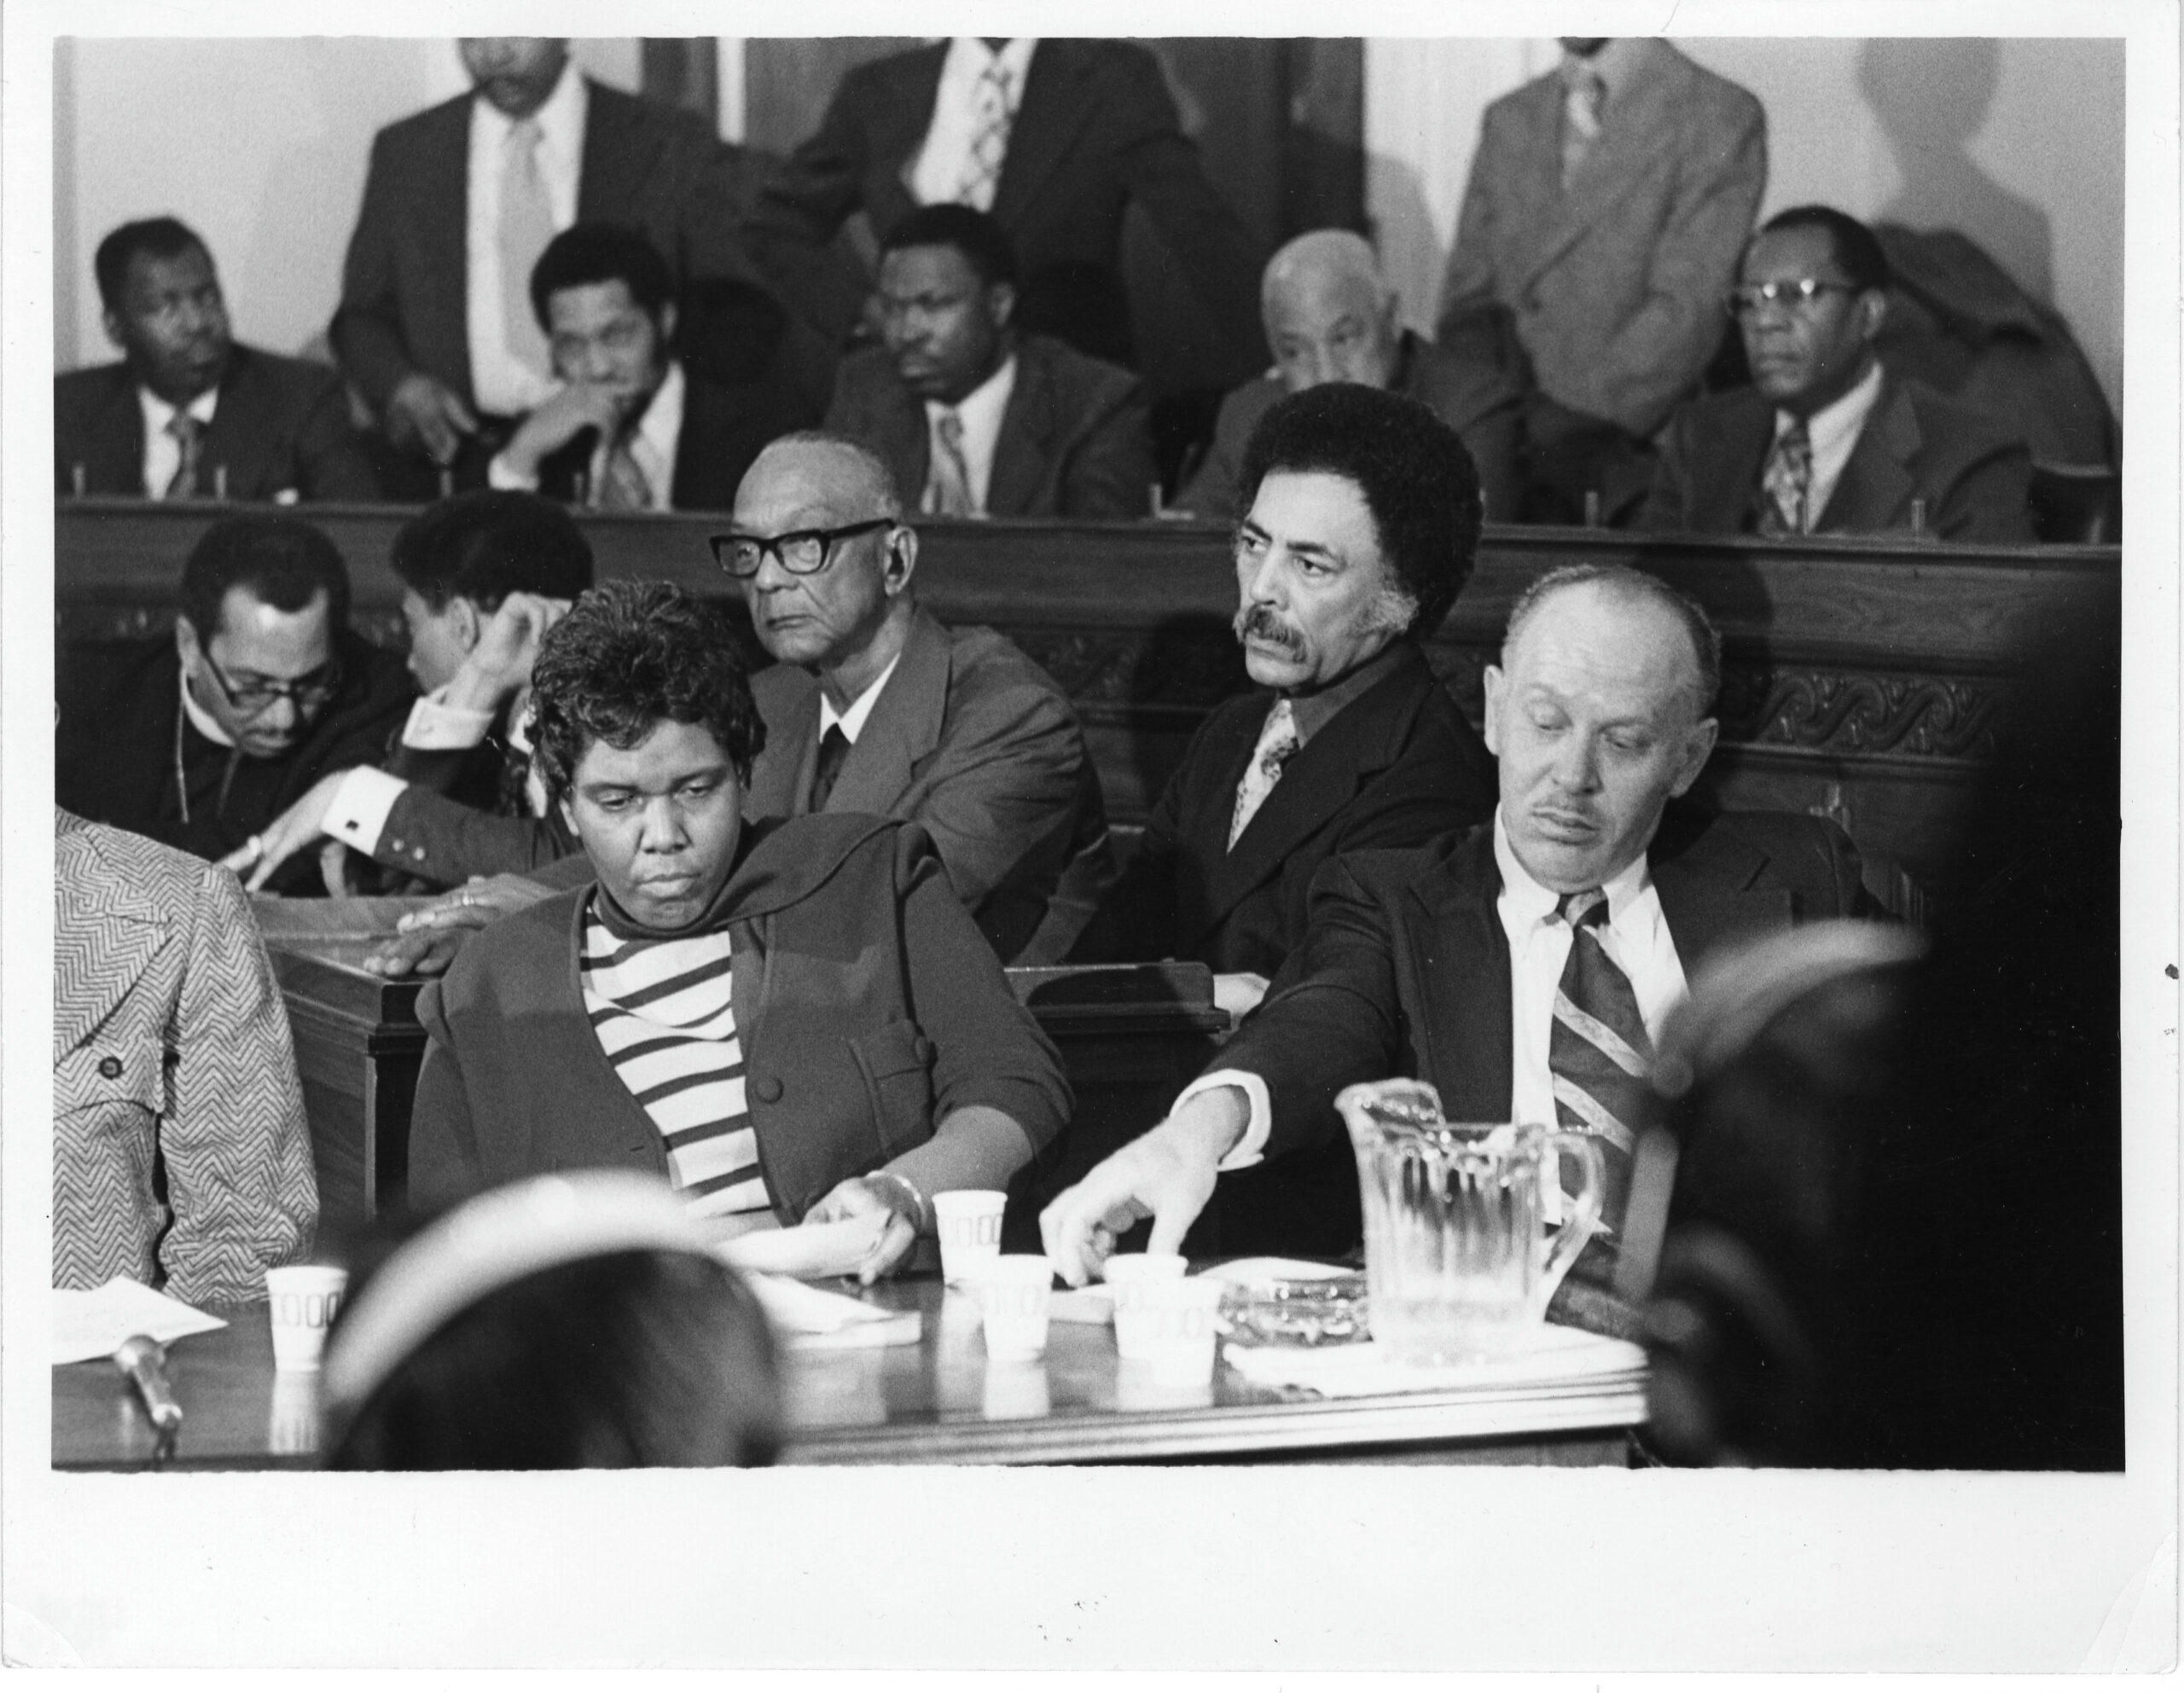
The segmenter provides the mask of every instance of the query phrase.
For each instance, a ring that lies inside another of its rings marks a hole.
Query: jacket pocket
[[[906,1019],[886,1023],[848,1042],[859,1068],[883,1159],[929,1139],[932,1131],[932,1044],[915,1021]]]
[[[96,1038],[56,1061],[54,1070],[54,1108],[56,1116],[76,1112],[90,1112],[102,1118],[122,1119],[120,1107],[133,1107],[154,1118],[164,1110],[166,1089],[163,1054],[158,1047],[140,1041],[104,1043]]]

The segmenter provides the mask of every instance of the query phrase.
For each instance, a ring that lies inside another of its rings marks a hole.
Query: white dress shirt
[[[851,745],[857,741],[875,706],[878,699],[897,667],[902,655],[899,651],[873,681],[852,701],[845,711],[838,713],[822,692],[821,698],[819,733],[822,740],[828,729],[839,726]]]
[[[630,452],[646,478],[649,496],[648,510],[662,513],[671,510],[672,484],[688,385],[679,362],[671,362],[629,440]],[[538,486],[537,476],[523,476],[507,463],[505,452],[495,455],[487,467],[489,486],[497,489],[535,493]],[[600,504],[612,443],[602,435],[595,447],[587,467],[586,498],[590,506]]]
[[[1008,40],[997,54],[979,38],[955,38],[944,59],[930,124],[921,148],[905,171],[905,181],[914,198],[921,204],[955,201],[969,165],[978,128],[976,92],[988,67],[998,61],[1010,73],[1007,107],[1013,120],[1019,109],[1037,38],[1021,38]]]
[[[162,499],[181,465],[181,443],[168,430],[178,410],[185,409],[203,426],[210,426],[216,412],[218,390],[216,386],[190,402],[187,408],[177,408],[140,385],[136,391],[142,415],[144,443],[142,462],[143,490],[149,498]],[[209,496],[214,491],[212,467],[200,461],[200,492]]]
[[[1555,1126],[1557,1119],[1549,1059],[1554,1001],[1573,938],[1569,925],[1553,918],[1560,896],[1536,882],[1517,861],[1498,808],[1493,822],[1495,854],[1502,882],[1496,908],[1509,944],[1512,1018],[1512,1121]],[[1602,947],[1628,976],[1649,1036],[1657,1041],[1664,1021],[1687,991],[1686,977],[1643,855],[1604,883],[1610,913],[1602,928]],[[1223,1085],[1240,1087],[1249,1102],[1250,1121],[1244,1134],[1219,1165],[1223,1171],[1258,1163],[1271,1127],[1270,1099],[1263,1080],[1250,1071],[1223,1069],[1202,1076],[1182,1092],[1170,1114],[1194,1095]]]
[[[953,406],[962,424],[962,449],[975,512],[983,515],[987,510],[993,463],[1002,420],[1017,376],[1017,358],[1012,352],[985,381]],[[924,403],[928,426],[929,464],[939,451],[938,421],[950,408],[941,401],[927,400]]]
[[[480,94],[472,97],[468,162],[466,316],[473,399],[485,412],[515,416],[529,411],[552,391],[544,378],[513,357],[508,351],[499,241],[500,201],[506,142],[514,123]],[[557,232],[566,229],[576,219],[588,96],[583,78],[571,62],[543,106],[532,115],[542,133],[537,157]]]
[[[330,797],[324,825],[327,833],[369,856],[375,851],[392,809],[410,784],[386,771],[360,765],[346,772]],[[485,741],[497,714],[493,710],[453,707],[445,704],[446,685],[415,701],[402,736],[403,745],[416,750],[458,751],[475,746]],[[520,752],[531,750],[523,731],[523,711],[512,712],[507,734],[509,744]],[[534,815],[543,815],[544,792],[534,769],[528,783],[528,796]]]
[[[1804,533],[1814,531],[1844,471],[1880,393],[1884,377],[1877,360],[1866,376],[1839,398],[1814,414],[1806,420],[1811,457],[1811,476],[1804,508]],[[1792,413],[1777,409],[1774,438],[1777,439],[1796,422]]]

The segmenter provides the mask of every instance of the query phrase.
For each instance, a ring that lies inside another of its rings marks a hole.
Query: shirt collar
[[[899,651],[873,681],[851,703],[846,711],[837,713],[823,693],[821,697],[820,727],[822,738],[829,728],[839,726],[851,745],[857,741],[878,699],[902,658]]]
[[[189,687],[187,669],[178,667],[178,684],[183,708],[189,722],[200,735],[218,745],[231,748],[235,745],[233,739],[217,721],[196,701]]]
[[[1646,38],[1612,38],[1588,58],[1565,51],[1556,70],[1566,86],[1574,84],[1580,64],[1586,67],[1597,75],[1603,87],[1602,105],[1603,111],[1641,75],[1652,50],[1652,43]]]
[[[1879,398],[1884,377],[1878,358],[1864,377],[1844,395],[1806,420],[1809,442],[1815,460],[1826,460],[1854,443]],[[1792,414],[1778,409],[1775,416],[1775,435],[1777,439],[1797,421]]]
[[[554,90],[531,118],[539,125],[543,144],[557,163],[573,168],[578,164],[588,103],[588,90],[584,78],[572,61],[566,62]],[[480,93],[473,94],[473,132],[480,133],[490,146],[502,143],[517,120],[510,119]]]
[[[686,379],[678,362],[671,362],[662,380],[651,397],[635,432],[667,466],[672,467],[679,439],[685,400]]]
[[[967,435],[998,434],[1000,421],[1012,393],[1018,365],[1017,355],[1013,351],[985,380],[951,407],[945,402],[930,399],[924,402],[929,426],[948,409],[956,412]]]
[[[999,63],[1009,72],[1010,108],[1013,113],[1020,100],[1029,63],[1037,43],[1037,38],[1016,38],[1008,40],[998,51],[989,48],[983,38],[952,38],[943,75],[955,75],[973,84],[990,65]]]
[[[217,383],[183,408],[175,407],[141,384],[136,390],[143,416],[148,438],[166,433],[171,421],[179,410],[185,410],[202,424],[209,425],[214,418],[218,396],[218,386]]]
[[[1495,854],[1505,898],[1522,919],[1533,925],[1548,920],[1557,911],[1562,896],[1538,883],[1521,865],[1509,840],[1502,809],[1497,805],[1493,822]],[[1608,920],[1612,926],[1653,887],[1647,855],[1643,853],[1603,884],[1608,903]]]
[[[1391,674],[1402,658],[1403,637],[1398,637],[1377,654],[1333,683],[1312,692],[1290,694],[1292,714],[1300,746],[1310,739],[1337,715]]]

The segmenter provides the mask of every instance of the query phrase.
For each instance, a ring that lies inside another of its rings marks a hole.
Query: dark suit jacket
[[[1145,48],[1124,41],[1043,38],[1034,51],[991,210],[1014,246],[1024,280],[1019,314],[1029,326],[1046,329],[1103,357],[1124,358],[1127,312],[1119,265],[1124,209],[1133,202],[1143,208],[1186,277],[1221,321],[1248,319],[1254,311],[1261,254],[1228,206],[1204,178],[1194,145],[1185,138],[1157,61]],[[751,220],[750,248],[779,293],[837,342],[857,322],[864,298],[830,266],[827,246],[851,214],[862,209],[880,235],[915,206],[903,174],[924,143],[948,47],[943,43],[855,67],[845,73],[819,127],[762,191]]]
[[[676,510],[729,512],[743,475],[764,446],[778,436],[813,425],[816,416],[786,383],[771,375],[733,386],[710,380],[686,368],[682,418],[675,450],[671,503]],[[566,502],[575,499],[579,476],[588,475],[597,435],[587,429],[539,463],[541,493]]]
[[[351,431],[346,397],[336,373],[325,366],[235,343],[201,447],[200,493],[208,497],[214,493],[216,468],[224,468],[227,498],[240,502],[265,502],[285,491],[306,500],[375,501],[380,491]],[[58,375],[55,382],[55,461],[56,492],[73,492],[75,468],[82,467],[86,495],[143,496],[143,417],[136,382],[125,362],[115,362]]]
[[[1497,522],[1514,520],[1517,503],[1517,473],[1523,394],[1520,364],[1493,357],[1458,357],[1406,329],[1391,390],[1426,404],[1461,436],[1478,472],[1488,519]],[[1176,507],[1204,517],[1225,519],[1239,517],[1238,486],[1245,451],[1252,432],[1268,410],[1287,392],[1278,374],[1270,373],[1231,391],[1222,402],[1208,455],[1175,502]],[[1481,339],[1467,336],[1467,348]]]
[[[1157,480],[1142,386],[1129,370],[1084,356],[1059,339],[1029,334],[1018,337],[1016,379],[1002,419],[986,502],[989,516],[1135,519],[1149,515],[1151,487]],[[874,346],[850,356],[839,368],[825,426],[867,444],[888,463],[905,504],[916,507],[928,475],[930,434],[923,402],[902,382],[887,351]]]
[[[1101,921],[1085,949],[1118,960],[1173,957],[1202,961],[1217,971],[1252,971],[1271,977],[1305,933],[1308,892],[1318,867],[1334,854],[1368,847],[1413,846],[1491,816],[1496,794],[1496,767],[1480,739],[1414,644],[1403,643],[1391,673],[1333,716],[1293,757],[1231,852],[1226,843],[1238,786],[1273,701],[1263,689],[1223,702],[1199,729],[1150,814],[1138,852],[1102,907]]]
[[[416,369],[430,374],[468,401],[471,396],[467,320],[467,184],[471,93],[388,125],[375,137],[361,209],[345,259],[341,297],[329,333],[344,371],[374,407],[381,407],[399,381]],[[588,104],[578,180],[577,217],[618,222],[641,229],[662,254],[680,284],[702,277],[747,275],[739,235],[758,167],[752,157],[717,140],[694,115],[587,80]]]
[[[376,764],[405,718],[415,691],[402,659],[346,629],[335,640],[344,677],[339,693],[300,743],[281,759],[238,761],[234,801],[218,818],[196,809],[188,824],[182,821],[173,771],[177,722],[182,717],[178,658],[172,634],[128,643],[86,643],[65,653],[61,668],[55,760],[55,795],[60,805],[84,818],[131,831],[210,860],[224,856],[263,828],[323,775],[355,766]],[[274,892],[323,893],[315,855],[303,854],[290,861],[270,885]]]
[[[1309,933],[1213,1067],[1254,1071],[1267,1081],[1273,1113],[1268,1157],[1343,1141],[1345,1133],[1332,1102],[1351,1082],[1408,1076],[1433,1083],[1449,1121],[1507,1122],[1512,1099],[1512,1008],[1508,946],[1496,907],[1500,883],[1490,824],[1414,849],[1357,854],[1330,862],[1314,882]],[[1791,924],[1867,912],[1855,849],[1834,824],[1803,815],[1761,814],[1712,816],[1672,806],[1648,855],[1663,911],[1687,976],[1722,944]]]
[[[874,1168],[927,1139],[949,1113],[974,1105],[1002,1110],[1023,1128],[1034,1151],[1051,1143],[1069,1118],[1071,1097],[1058,1058],[953,897],[922,831],[867,816],[781,820],[750,832],[731,879],[732,1001],[761,1162],[780,1222],[793,1225],[838,1181]],[[615,1166],[666,1175],[661,1134],[605,1057],[582,1000],[577,965],[588,889],[539,902],[480,932],[420,998],[417,1014],[430,1039],[416,1088],[410,1156],[412,1198],[442,1204],[526,1174]]]
[[[1912,500],[1926,502],[1926,533],[1952,540],[1989,542],[2031,541],[2027,502],[2030,463],[2025,447],[1988,418],[1939,397],[1914,382],[1890,380],[1885,385],[1814,529],[1825,533],[1872,533],[1908,530]],[[1641,528],[1701,533],[1749,533],[1757,529],[1765,461],[1773,444],[1774,407],[1754,388],[1742,388],[1693,401],[1678,413],[1665,438],[1653,487],[1639,519]]]
[[[1696,383],[1724,330],[1719,302],[1753,224],[1767,176],[1764,111],[1750,93],[1697,66],[1664,43],[1650,42],[1639,74],[1609,96],[1599,136],[1566,194],[1560,179],[1565,86],[1553,72],[1532,80],[1488,107],[1469,176],[1444,285],[1440,322],[1446,326],[1489,300],[1509,309],[1542,391],[1559,404],[1649,437]]]

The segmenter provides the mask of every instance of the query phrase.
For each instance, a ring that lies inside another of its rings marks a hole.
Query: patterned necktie
[[[816,765],[809,809],[814,814],[824,811],[852,745],[839,722],[828,727],[822,740]]]
[[[972,96],[972,143],[954,200],[982,211],[990,211],[1004,159],[1012,122],[1009,104],[1011,74],[998,56],[988,63]]]
[[[1800,535],[1809,532],[1809,503],[1812,472],[1812,452],[1807,425],[1803,419],[1796,419],[1776,438],[1763,475],[1763,488],[1769,498],[1760,517],[1759,533],[1769,536]]]
[[[526,119],[513,124],[505,142],[501,187],[500,245],[504,342],[511,356],[544,379],[550,374],[550,357],[546,339],[535,316],[530,290],[531,276],[541,254],[555,233],[552,204],[537,156],[543,133],[536,119]]]
[[[1231,850],[1277,783],[1287,762],[1301,746],[1290,701],[1284,699],[1278,700],[1263,725],[1251,761],[1240,781],[1228,837],[1228,846]]]
[[[1561,153],[1561,184],[1567,192],[1600,132],[1600,109],[1605,99],[1605,85],[1598,70],[1587,61],[1575,59],[1566,61],[1562,73],[1565,84]]]
[[[177,410],[166,425],[166,432],[175,438],[180,449],[177,467],[165,489],[163,497],[171,501],[197,498],[204,425],[202,421],[187,411]]]
[[[650,481],[631,450],[630,433],[618,437],[606,459],[595,502],[600,510],[624,512],[645,512],[653,508],[653,494]]]
[[[1560,1127],[1589,1135],[1600,1145],[1606,1181],[1601,1215],[1606,1228],[1619,1228],[1628,1191],[1635,1136],[1640,1125],[1653,1057],[1651,1045],[1629,978],[1601,943],[1609,908],[1604,890],[1596,889],[1563,896],[1557,913],[1573,929],[1571,951],[1556,993],[1548,1056]]]
[[[979,509],[972,489],[967,458],[963,449],[963,425],[959,413],[950,407],[941,411],[934,420],[932,428],[932,463],[923,504],[926,512],[946,516],[971,516]]]

